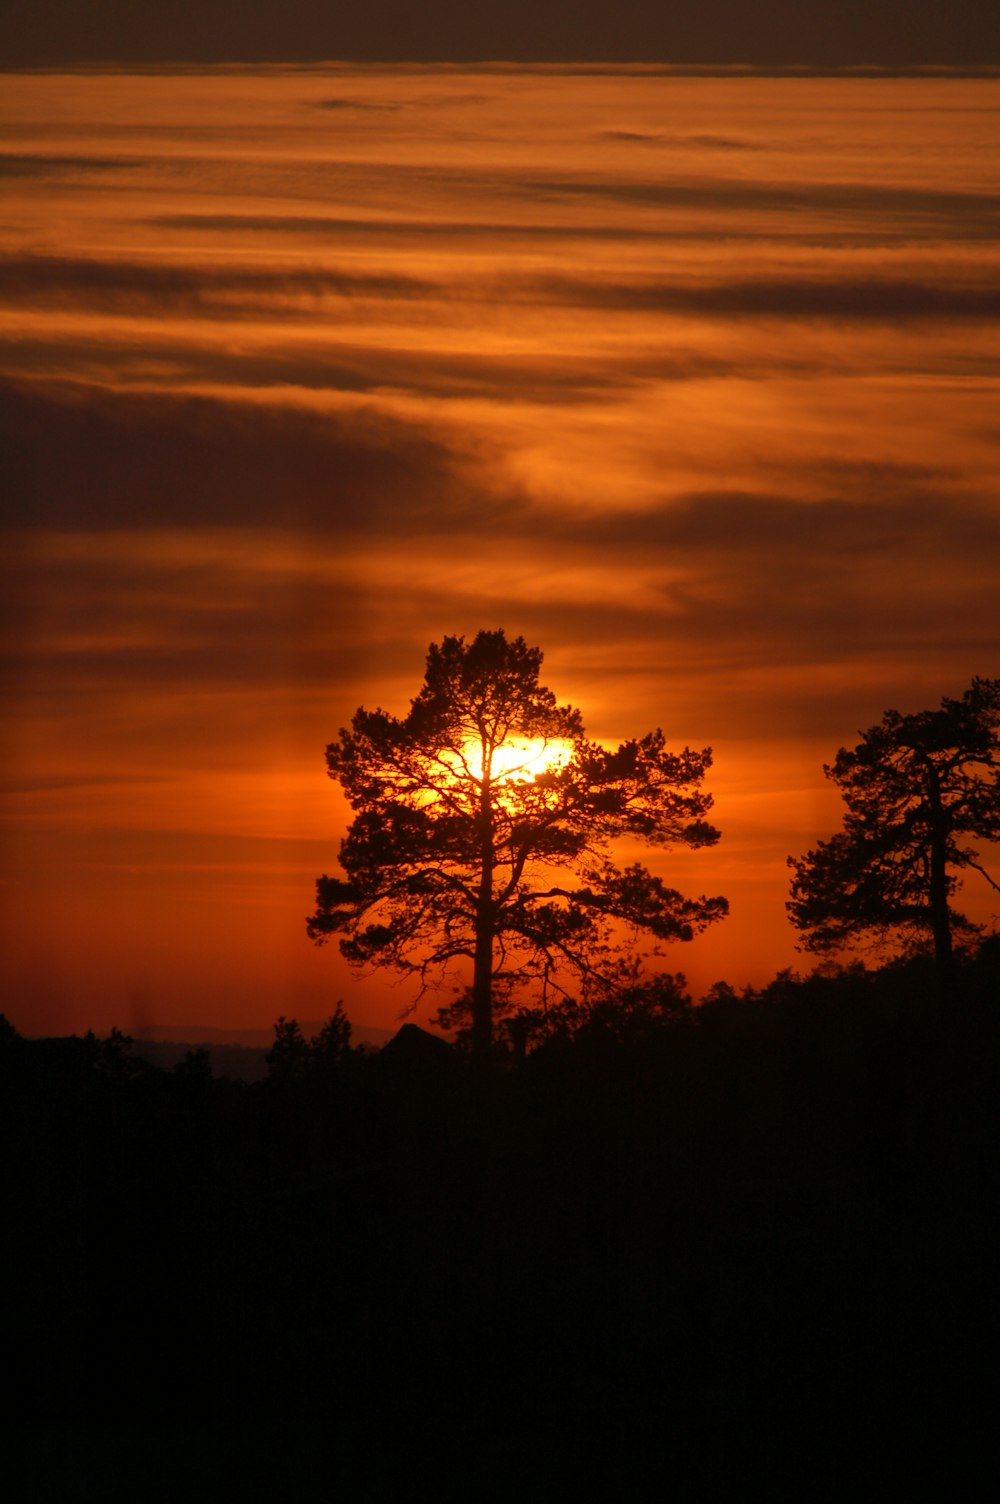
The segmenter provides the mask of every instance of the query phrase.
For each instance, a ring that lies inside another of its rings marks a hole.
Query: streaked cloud
[[[163,316],[182,315],[231,320],[314,318],[318,308],[331,300],[446,301],[520,303],[657,313],[692,313],[704,318],[748,317],[871,320],[881,322],[916,320],[995,320],[1000,317],[1000,279],[993,268],[921,278],[906,275],[749,277],[724,281],[676,278],[659,280],[526,274],[520,271],[471,273],[455,278],[365,272],[348,265],[236,267],[190,262],[182,265],[46,256],[0,257],[0,298],[25,307],[62,307]]]
[[[423,298],[443,292],[439,283],[398,274],[368,274],[344,267],[249,268],[206,264],[144,263],[50,256],[12,256],[0,259],[0,297],[32,306],[49,304],[156,312],[161,316],[181,312],[201,311],[208,316],[240,318],[268,315],[267,300],[302,301],[319,298]],[[295,308],[284,307],[285,316],[294,316]]]
[[[812,234],[818,218],[851,216],[861,226],[903,226],[914,233],[940,232],[948,239],[955,232],[963,241],[967,235],[997,234],[1000,229],[1000,196],[993,190],[963,191],[947,186],[924,187],[911,184],[853,181],[790,182],[728,178],[650,180],[636,177],[631,180],[579,172],[563,177],[530,176],[519,180],[519,193],[545,201],[586,198],[669,209],[706,209],[732,212],[789,213],[812,221]]]
[[[266,520],[282,530],[405,532],[442,506],[460,506],[456,459],[439,439],[373,409],[339,417],[300,409],[141,393],[111,395],[69,386],[39,395],[30,388],[10,387],[0,394],[0,431],[5,449],[8,484],[3,515],[9,527],[80,529],[251,526]]]
[[[49,177],[53,176],[76,180],[80,174],[107,173],[134,169],[142,165],[142,158],[108,156],[104,155],[65,155],[46,152],[27,153],[0,150],[0,177]]]

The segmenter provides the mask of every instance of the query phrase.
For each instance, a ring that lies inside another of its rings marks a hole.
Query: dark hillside
[[[55,1469],[62,1448],[85,1435],[89,1479],[107,1479],[111,1460],[186,1437],[171,1466],[238,1483],[249,1446],[257,1467],[318,1496],[392,1497],[424,1470],[468,1497],[554,1499],[632,1492],[651,1470],[681,1496],[727,1497],[753,1478],[812,1478],[812,1494],[858,1492],[946,1465],[949,1491],[969,1498],[991,1456],[988,1396],[980,1381],[997,1357],[996,1210],[1000,1178],[997,965],[986,947],[947,1006],[924,991],[919,967],[776,981],[757,996],[721,999],[648,1030],[585,1029],[481,1073],[444,1045],[347,1054],[301,1075],[246,1085],[213,1078],[196,1056],[169,1073],[135,1060],[119,1040],[7,1041],[3,1049],[8,1351],[19,1382],[7,1414],[19,1443]]]

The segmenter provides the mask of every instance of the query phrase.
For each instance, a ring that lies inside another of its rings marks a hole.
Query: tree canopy
[[[317,943],[338,935],[343,956],[358,966],[381,964],[415,976],[421,989],[450,972],[472,969],[473,1048],[480,1054],[490,1049],[493,989],[527,984],[538,1002],[565,992],[571,976],[586,990],[608,985],[626,927],[654,941],[687,940],[729,911],[724,897],[686,898],[637,861],[616,865],[611,846],[619,838],[655,846],[710,847],[720,834],[706,819],[713,800],[701,785],[711,762],[710,750],[670,752],[660,729],[610,750],[587,738],[580,713],[539,683],[542,652],[498,631],[481,631],[470,644],[454,635],[429,648],[424,682],[404,718],[362,708],[326,751],[329,774],[341,784],[355,814],[339,852],[344,877],[321,876],[308,932]]]
[[[841,831],[800,858],[788,858],[793,875],[788,911],[808,950],[827,951],[867,938],[932,944],[939,969],[949,971],[956,936],[970,936],[980,930],[951,905],[964,871],[974,869],[1000,892],[969,839],[996,841],[1000,835],[1000,681],[975,678],[961,699],[942,698],[940,709],[905,715],[890,709],[853,750],[841,748],[825,775],[838,785],[848,809]]]

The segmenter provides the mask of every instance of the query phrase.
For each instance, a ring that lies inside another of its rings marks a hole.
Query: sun
[[[562,738],[535,738],[512,736],[493,749],[489,762],[489,779],[493,786],[530,782],[543,773],[556,771],[566,765],[573,757],[574,743]],[[450,754],[456,772],[480,783],[484,776],[484,749],[479,738],[470,738],[463,742],[460,752]]]
[[[494,783],[532,780],[541,773],[556,771],[571,759],[573,752],[573,743],[562,739],[532,738],[513,737],[506,740],[494,750],[491,763],[491,775]]]

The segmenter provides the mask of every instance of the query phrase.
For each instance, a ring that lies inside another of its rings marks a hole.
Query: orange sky
[[[915,711],[997,672],[1000,80],[698,78],[667,72],[322,68],[8,76],[0,93],[0,422],[4,463],[6,676],[3,1009],[24,1032],[184,1023],[265,1026],[281,1013],[321,1019],[343,995],[360,1023],[390,1025],[408,996],[377,979],[361,985],[304,937],[316,875],[333,867],[346,810],[325,774],[323,750],[360,703],[405,712],[431,639],[501,626],[545,650],[544,681],[582,710],[590,734],[613,741],[662,725],[671,743],[714,746],[719,848],[654,858],[679,888],[730,896],[732,919],[666,960],[702,990],[716,978],[760,982],[797,958],[784,914],[787,857],[835,829],[840,810],[820,767],[890,706]],[[985,918],[991,902],[969,890],[968,908]]]

